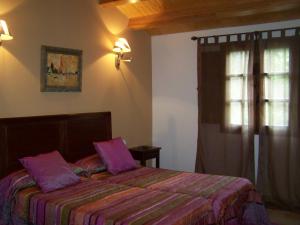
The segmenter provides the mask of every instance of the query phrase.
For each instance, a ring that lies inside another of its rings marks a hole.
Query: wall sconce
[[[13,38],[13,37],[9,32],[8,27],[5,21],[4,20],[0,20],[0,45],[1,47],[2,41],[6,41],[14,39]]]
[[[113,52],[116,54],[115,59],[115,65],[118,70],[120,67],[120,62],[122,61],[127,62],[131,62],[131,58],[125,59],[124,57],[124,53],[128,53],[131,52],[131,49],[126,39],[124,38],[119,38],[115,43],[115,44],[113,48]]]

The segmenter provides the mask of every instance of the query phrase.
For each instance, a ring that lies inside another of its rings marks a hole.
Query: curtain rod
[[[192,35],[191,40],[194,41],[204,38],[209,38],[224,37],[228,36],[243,35],[253,34],[256,35],[261,33],[270,32],[274,32],[290,30],[296,30],[296,32],[300,32],[300,27],[292,27],[290,28],[284,28],[280,29],[266,30],[259,31],[247,32],[238,33],[224,34],[217,35],[205,36],[193,36]]]

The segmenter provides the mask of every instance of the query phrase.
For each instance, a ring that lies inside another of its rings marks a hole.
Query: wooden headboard
[[[7,175],[11,172],[23,168],[19,162],[18,159],[25,156],[31,156],[56,150],[60,151],[64,158],[69,162],[73,162],[85,156],[95,153],[93,145],[93,141],[102,141],[112,139],[111,116],[111,112],[100,112],[98,113],[89,113],[65,115],[58,115],[11,118],[0,118],[0,178]]]

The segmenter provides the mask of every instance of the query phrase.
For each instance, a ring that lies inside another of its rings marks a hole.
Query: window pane
[[[248,100],[248,81],[249,77],[243,77],[243,90],[242,88],[243,95],[243,99],[244,101]]]
[[[264,80],[264,96],[266,100],[271,100],[265,104],[265,125],[270,126],[288,126],[289,114],[289,95],[290,87],[289,80],[290,62],[289,64],[290,57],[288,48],[276,48],[272,49],[268,49],[264,51],[264,71],[267,75]]]
[[[228,119],[227,124],[239,126],[243,124],[248,124],[248,113],[247,104],[248,104],[247,100],[248,94],[247,83],[249,51],[231,51],[227,56],[226,73],[227,77],[226,88],[226,100],[228,103],[229,108],[227,112],[227,117]]]
[[[229,121],[231,125],[241,125],[242,123],[242,107],[240,102],[231,102],[230,105],[230,117]]]
[[[228,95],[229,100],[241,100],[243,92],[242,93],[243,87],[243,78],[241,77],[232,77],[226,82],[228,82],[227,86],[229,93],[228,92],[229,96]]]
[[[249,124],[248,119],[249,121],[248,112],[248,103],[249,102],[245,101],[243,103],[243,112],[242,117],[243,115],[242,120],[244,125],[248,125]]]
[[[266,76],[265,79],[265,99],[276,100],[288,100],[289,98],[289,76],[288,74],[286,75],[282,75]]]
[[[227,58],[227,74],[230,75],[247,75],[248,71],[248,62],[249,52],[247,51],[232,51],[234,52],[230,52]]]
[[[264,51],[264,72],[269,74],[284,73],[288,73],[289,71],[289,49],[287,48],[277,48],[273,49],[268,49]]]
[[[288,111],[289,103],[287,102],[269,102],[265,104],[265,124],[268,126],[288,126],[289,110]]]

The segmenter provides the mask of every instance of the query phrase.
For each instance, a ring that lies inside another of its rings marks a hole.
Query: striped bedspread
[[[216,221],[220,223],[232,217],[241,216],[242,212],[242,207],[249,201],[260,201],[252,183],[248,180],[243,178],[234,177],[192,173],[153,168],[141,167],[141,168],[123,173],[116,176],[112,176],[106,172],[99,173],[92,176],[93,179],[105,181],[109,183],[121,184],[136,187],[146,188],[149,190],[156,190],[177,193],[186,194],[190,196],[205,198],[211,202],[215,218]]]
[[[168,170],[143,167],[114,176],[106,172],[94,174],[91,179],[83,178],[80,183],[63,189],[43,194],[24,170],[15,173],[0,181],[0,225],[12,224],[11,221],[19,221],[13,225],[23,224],[46,225],[171,225],[200,225],[225,224],[228,219],[241,217],[247,201],[253,201],[251,193],[255,193],[253,185],[248,180],[234,177],[219,176],[181,172]]]
[[[193,197],[185,194],[165,192],[121,185],[105,183],[106,182],[91,180],[85,180],[78,184],[61,190],[45,194],[41,192],[36,186],[24,189],[17,194],[15,212],[23,219],[37,225],[91,225],[118,224],[122,225],[131,224],[155,224],[159,225],[174,224],[184,224],[188,225],[193,224],[208,224],[212,222],[211,203],[206,199],[199,197]]]

